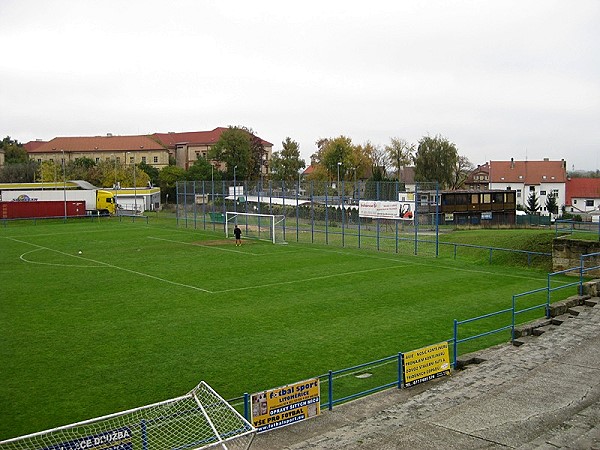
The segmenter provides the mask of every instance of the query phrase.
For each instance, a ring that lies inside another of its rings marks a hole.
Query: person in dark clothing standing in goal
[[[241,238],[241,230],[236,223],[234,230],[233,231],[235,238],[235,242],[236,246],[240,246],[242,245]]]

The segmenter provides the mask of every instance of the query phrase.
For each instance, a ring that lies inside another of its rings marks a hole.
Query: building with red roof
[[[46,161],[62,161],[63,156],[67,162],[80,158],[89,158],[97,162],[106,160],[134,164],[145,163],[160,169],[169,165],[169,158],[174,157],[177,166],[187,169],[199,158],[207,158],[211,147],[220,139],[221,135],[227,128],[219,127],[210,131],[155,133],[151,135],[120,136],[109,134],[105,136],[67,137],[57,137],[47,142],[38,140],[28,142],[24,147],[30,158],[40,163]],[[272,153],[273,144],[260,138],[265,150],[262,168],[264,175],[268,174]],[[221,163],[213,162],[221,170],[226,169]]]
[[[488,162],[482,165],[478,165],[477,168],[470,172],[464,182],[465,189],[470,190],[489,190],[489,186],[490,180],[489,176],[490,166]]]
[[[566,211],[575,214],[600,212],[600,178],[569,178],[566,184],[566,201],[565,205]]]
[[[104,136],[80,137],[57,137],[47,142],[36,141],[34,146],[31,141],[24,146],[28,153],[30,158],[40,163],[47,161],[60,161],[64,158],[66,162],[73,161],[79,158],[90,158],[97,163],[101,161],[111,161],[122,162],[126,164],[138,164],[142,162],[159,168],[169,165],[169,155],[167,149],[148,136],[114,136],[110,134]]]
[[[171,156],[175,158],[177,166],[187,169],[199,158],[203,158],[208,159],[210,149],[219,141],[222,133],[229,128],[219,127],[210,131],[188,132],[183,132],[155,133],[151,136],[158,142],[168,149]],[[272,150],[273,144],[260,138],[265,152],[262,167],[263,175],[269,174],[269,167],[272,156]],[[220,170],[226,168],[219,165]]]
[[[565,204],[567,175],[566,170],[566,164],[565,160],[553,161],[546,159],[542,161],[515,161],[511,157],[511,161],[490,161],[489,166],[490,189],[515,190],[517,205],[525,207],[530,194],[534,194],[538,200],[539,210],[542,215],[549,215],[545,204],[549,196],[555,196],[559,209]]]

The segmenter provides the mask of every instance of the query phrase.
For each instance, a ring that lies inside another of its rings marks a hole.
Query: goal
[[[233,230],[236,224],[242,231],[242,233],[245,238],[265,240],[275,243],[284,243],[285,215],[276,215],[249,213],[235,212],[226,211],[226,237],[228,238],[233,235]]]
[[[210,387],[202,382],[186,395],[162,402],[45,431],[0,442],[0,450],[11,450],[39,449],[46,450],[74,450],[78,449],[101,450],[132,450],[136,449],[151,450],[180,449],[192,450],[207,449],[247,450],[251,445],[257,430]]]

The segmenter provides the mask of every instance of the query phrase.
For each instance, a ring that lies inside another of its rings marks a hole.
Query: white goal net
[[[234,236],[234,228],[236,224],[241,229],[243,238],[266,240],[275,243],[284,243],[284,238],[285,216],[281,215],[274,215],[250,213],[230,212],[226,212],[226,238]]]
[[[189,393],[178,398],[90,420],[0,442],[0,449],[70,450],[82,449],[101,450],[165,450],[184,449],[188,450],[209,449],[237,450],[249,448],[257,430],[241,415],[203,381]]]

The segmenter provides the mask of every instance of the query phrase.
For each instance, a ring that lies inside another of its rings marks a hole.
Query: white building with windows
[[[567,180],[566,165],[565,160],[553,161],[546,159],[542,161],[511,161],[490,161],[489,168],[490,189],[512,190],[516,191],[516,205],[525,209],[529,197],[533,194],[537,199],[540,215],[549,215],[546,205],[549,196],[555,196],[559,213],[566,202],[566,184]]]
[[[587,214],[597,216],[600,211],[600,178],[573,178],[567,180],[567,192],[566,211],[573,214]]]

